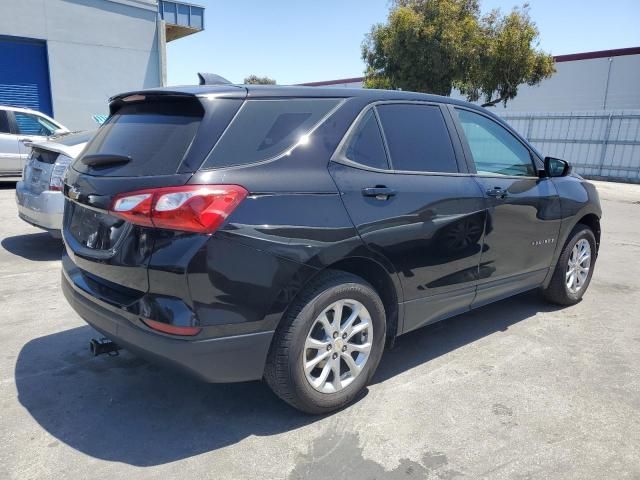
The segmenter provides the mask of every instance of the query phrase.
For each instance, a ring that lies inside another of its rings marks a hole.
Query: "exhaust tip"
[[[110,340],[106,338],[98,339],[92,338],[89,343],[89,348],[93,356],[98,356],[103,354],[116,355],[121,348],[117,344]]]
[[[98,345],[98,341],[95,339],[91,339],[89,343],[89,348],[93,356],[97,356],[98,355],[97,351]]]

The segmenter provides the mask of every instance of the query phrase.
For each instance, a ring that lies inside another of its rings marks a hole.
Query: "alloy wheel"
[[[575,294],[580,291],[586,283],[588,277],[591,264],[591,247],[589,241],[582,237],[573,248],[569,257],[566,272],[566,284],[568,291]]]
[[[363,304],[353,299],[343,299],[333,303],[324,310],[314,321],[306,338],[302,357],[303,367],[307,381],[316,390],[322,393],[335,393],[345,388],[359,376],[370,356],[373,337],[373,327],[369,312]]]

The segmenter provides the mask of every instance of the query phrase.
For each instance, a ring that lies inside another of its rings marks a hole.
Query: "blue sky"
[[[364,68],[360,55],[360,45],[371,24],[385,21],[389,6],[389,0],[194,0],[205,7],[205,31],[169,43],[167,49],[168,85],[197,83],[196,73],[200,71],[217,73],[238,84],[250,74],[266,75],[276,79],[280,85],[361,76]],[[541,35],[540,47],[555,55],[607,49],[640,46],[640,0],[530,0],[531,14],[538,25]],[[523,3],[510,0],[480,0],[483,12],[497,7],[507,12],[515,5]]]

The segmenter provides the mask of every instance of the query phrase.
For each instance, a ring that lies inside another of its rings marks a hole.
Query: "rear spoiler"
[[[246,88],[242,86],[232,85],[223,85],[173,87],[135,91],[123,93],[110,98],[109,101],[109,112],[111,116],[124,105],[153,99],[158,100],[165,96],[168,99],[178,100],[182,97],[183,99],[214,96],[217,98],[237,98],[242,99],[246,98],[248,92]]]

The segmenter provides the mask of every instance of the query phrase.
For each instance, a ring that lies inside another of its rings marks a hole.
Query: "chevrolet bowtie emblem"
[[[71,186],[68,191],[68,197],[73,200],[77,200],[80,195],[80,193],[76,186]]]

